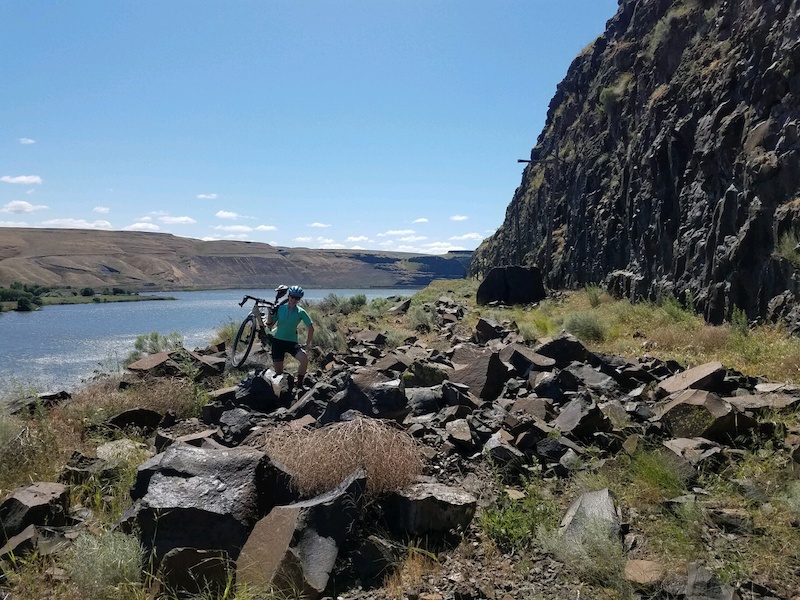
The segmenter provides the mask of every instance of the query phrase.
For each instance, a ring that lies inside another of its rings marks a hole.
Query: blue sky
[[[516,159],[527,157],[544,124],[548,104],[573,58],[604,30],[617,8],[617,0],[225,0],[83,0],[71,2],[0,0],[0,240],[3,227],[70,227],[161,232],[201,239],[242,239],[284,246],[379,249],[437,254],[452,249],[473,249],[500,224],[523,171]]]

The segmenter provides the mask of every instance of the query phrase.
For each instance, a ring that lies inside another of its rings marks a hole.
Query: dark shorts
[[[273,338],[272,343],[271,357],[273,361],[280,362],[284,360],[284,356],[287,352],[294,357],[300,350],[300,345],[296,342],[282,340],[277,338]]]

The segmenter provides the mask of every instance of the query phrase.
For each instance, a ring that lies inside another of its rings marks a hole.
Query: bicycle
[[[232,348],[229,354],[231,365],[236,368],[244,364],[251,351],[256,336],[257,334],[264,348],[269,347],[271,335],[267,326],[265,312],[272,311],[289,299],[279,300],[288,291],[288,286],[280,286],[276,290],[276,297],[274,302],[246,294],[238,306],[243,306],[249,299],[254,301],[251,311],[241,324],[234,339]]]

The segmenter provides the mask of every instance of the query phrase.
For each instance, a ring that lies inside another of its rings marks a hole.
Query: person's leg
[[[273,339],[271,356],[275,372],[278,376],[283,373],[284,365],[284,357],[286,350],[284,346],[285,342],[277,339]]]
[[[298,384],[302,383],[304,377],[307,371],[308,363],[308,356],[304,349],[301,348],[296,352],[295,357],[298,360],[299,364],[297,376]]]

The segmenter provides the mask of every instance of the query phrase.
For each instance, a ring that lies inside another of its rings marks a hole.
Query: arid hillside
[[[403,286],[427,285],[432,279],[463,278],[472,252],[456,252],[441,256],[421,255],[392,252],[275,247],[268,244],[236,241],[204,241],[157,233],[59,229],[18,228],[0,228],[0,286],[8,286],[15,281],[28,284],[82,287],[118,286],[132,291],[152,290],[262,287],[295,282],[305,286],[329,288]]]

